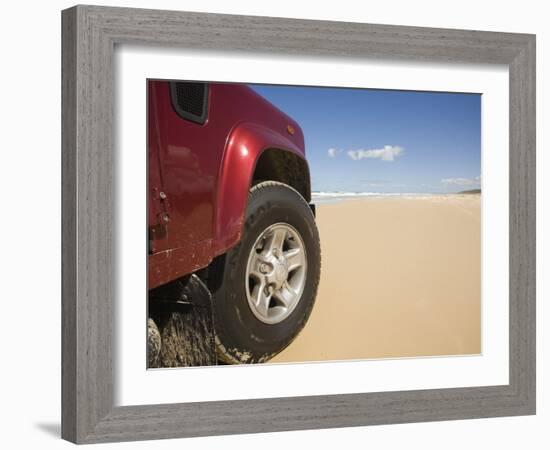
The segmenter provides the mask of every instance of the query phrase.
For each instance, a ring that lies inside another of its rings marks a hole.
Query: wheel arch
[[[294,188],[309,202],[311,198],[310,175],[309,168],[304,155],[304,150],[285,136],[259,124],[251,123],[241,123],[233,129],[228,137],[219,173],[215,202],[213,249],[215,255],[221,255],[240,240],[249,190],[257,182],[269,180],[282,182]]]
[[[289,185],[299,192],[308,204],[311,200],[311,189],[309,167],[305,159],[290,151],[275,147],[270,147],[261,152],[256,162],[253,174],[251,186],[263,181],[277,181]]]

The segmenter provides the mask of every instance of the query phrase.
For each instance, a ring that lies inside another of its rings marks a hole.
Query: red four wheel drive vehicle
[[[320,246],[311,199],[310,176],[305,154],[303,133],[298,124],[246,85],[213,83],[148,81],[148,281],[150,302],[176,283],[182,284],[192,276],[210,290],[216,350],[219,359],[227,363],[265,362],[286,347],[305,325],[313,306],[320,276]]]

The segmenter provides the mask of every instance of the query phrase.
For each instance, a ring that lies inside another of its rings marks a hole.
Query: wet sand
[[[481,353],[481,195],[454,195],[422,198],[373,198],[349,200],[317,206],[317,220],[321,238],[322,270],[317,300],[308,323],[294,342],[270,362],[291,362],[400,357],[475,354]]]

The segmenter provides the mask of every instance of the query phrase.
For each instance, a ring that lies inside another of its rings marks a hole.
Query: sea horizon
[[[345,191],[312,191],[312,203],[329,203],[354,199],[379,197],[383,198],[394,197],[421,198],[425,197],[458,195],[468,193],[463,191],[457,192],[394,192],[390,193],[386,192],[379,192],[365,191],[361,192]]]

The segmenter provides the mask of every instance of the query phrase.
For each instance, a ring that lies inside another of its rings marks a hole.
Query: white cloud
[[[328,156],[332,158],[336,157],[338,154],[342,152],[342,150],[334,148],[329,148],[328,151]]]
[[[448,185],[454,185],[467,186],[476,185],[480,184],[481,180],[481,176],[475,176],[477,177],[469,178],[464,178],[460,177],[454,178],[446,178],[441,180],[441,183]]]
[[[403,148],[398,146],[385,145],[383,148],[377,149],[367,149],[349,150],[347,153],[350,158],[354,160],[359,160],[367,158],[374,159],[379,159],[390,162],[395,160],[395,158],[403,154]]]

